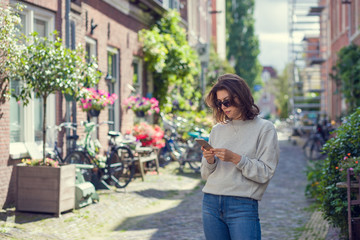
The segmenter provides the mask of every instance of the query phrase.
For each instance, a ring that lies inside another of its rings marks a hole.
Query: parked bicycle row
[[[169,117],[161,113],[162,129],[160,136],[163,143],[156,146],[147,146],[148,141],[142,141],[129,131],[125,134],[114,131],[108,131],[108,147],[106,151],[102,151],[102,147],[97,139],[93,137],[95,130],[105,124],[112,126],[113,122],[106,121],[101,123],[89,122],[81,122],[79,126],[77,124],[65,122],[57,126],[48,127],[48,129],[53,130],[53,138],[51,150],[48,151],[47,156],[52,159],[56,160],[61,164],[76,164],[82,173],[86,181],[98,182],[104,185],[111,185],[120,188],[126,187],[132,180],[139,164],[143,164],[148,168],[154,167],[155,163],[150,161],[142,163],[138,162],[140,156],[139,152],[147,151],[151,154],[157,154],[157,159],[161,167],[165,167],[171,161],[175,161],[179,163],[179,170],[182,171],[187,167],[196,172],[200,172],[202,153],[199,145],[195,142],[195,138],[200,138],[208,140],[208,133],[203,129],[188,123],[186,119],[179,117]],[[66,129],[69,131],[77,130],[78,127],[84,127],[85,137],[81,140],[78,135],[68,136],[67,140],[73,142],[67,152],[66,156],[62,155],[62,152],[58,145],[57,138],[58,133]],[[151,126],[144,123],[145,128]],[[185,131],[183,126],[189,126]]]

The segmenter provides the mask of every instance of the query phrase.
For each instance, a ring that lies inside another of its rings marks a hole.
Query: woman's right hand
[[[206,159],[209,164],[213,164],[215,162],[215,158],[214,158],[215,156],[212,150],[211,148],[211,150],[207,150],[203,147],[201,147],[202,152],[203,150],[203,155],[205,159]]]

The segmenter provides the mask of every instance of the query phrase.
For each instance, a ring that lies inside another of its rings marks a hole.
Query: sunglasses
[[[219,108],[221,108],[222,105],[226,106],[224,107],[228,107],[232,106],[232,101],[228,99],[221,101],[217,100],[216,102],[216,106]]]

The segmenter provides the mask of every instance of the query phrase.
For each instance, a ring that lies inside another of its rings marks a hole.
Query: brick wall
[[[10,139],[9,138],[10,133],[9,108],[9,102],[5,99],[1,97],[1,92],[6,86],[0,85],[0,99],[0,206],[3,207],[5,203],[6,203],[12,200],[8,198],[8,192],[14,190],[13,185],[11,182],[11,176],[13,173],[13,167],[9,165],[9,143]],[[1,3],[7,4],[9,0],[6,0]]]
[[[4,102],[2,98],[0,105],[0,163],[0,207],[4,206],[4,204],[13,200],[11,196],[14,188],[12,179],[11,177],[13,173],[13,168],[9,159],[10,130],[9,111],[9,102],[7,101]],[[10,200],[8,197],[9,194]]]

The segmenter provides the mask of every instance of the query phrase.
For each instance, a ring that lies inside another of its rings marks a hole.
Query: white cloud
[[[260,42],[266,41],[271,42],[285,43],[289,43],[289,40],[288,33],[261,33],[258,35]]]
[[[259,60],[262,65],[272,66],[280,72],[282,71],[288,61],[288,46],[289,42],[288,21],[288,9],[287,0],[255,0],[255,10],[254,14],[255,20],[255,29],[256,33],[259,38],[260,50]]]

